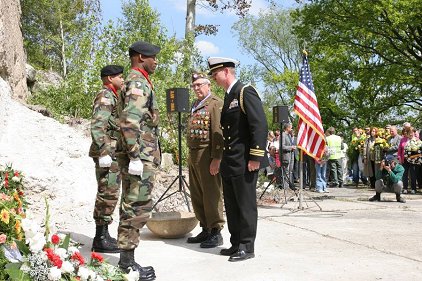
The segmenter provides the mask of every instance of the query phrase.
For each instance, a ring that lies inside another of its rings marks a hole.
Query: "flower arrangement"
[[[23,176],[21,172],[14,170],[10,165],[0,166],[0,268],[0,280],[23,281],[107,281],[121,280],[136,281],[140,278],[138,272],[132,271],[126,274],[116,267],[106,262],[102,256],[95,252],[91,253],[90,261],[86,262],[84,258],[76,246],[77,244],[70,239],[70,235],[52,233],[53,226],[50,222],[48,202],[46,200],[46,215],[43,229],[24,212],[26,204],[23,194]]]
[[[406,159],[409,163],[418,165],[422,165],[422,141],[418,139],[414,138],[415,139],[410,139],[407,143],[404,148],[404,155]]]
[[[389,139],[391,135],[390,134],[389,130],[387,130],[383,128],[378,128],[378,135],[379,137],[384,139],[387,140]]]
[[[389,147],[389,143],[386,141],[388,140],[382,137],[377,137],[375,140],[374,146],[378,146],[383,150]]]
[[[349,158],[353,160],[353,159],[357,159],[358,155],[363,152],[364,144],[367,137],[365,133],[364,133],[362,129],[359,129],[360,133],[359,136],[353,135],[352,136],[351,142],[349,144],[347,153]]]
[[[25,219],[25,212],[26,202],[24,198],[23,187],[23,176],[21,172],[13,169],[11,165],[4,166],[0,165],[0,245],[15,247],[15,240],[19,241],[23,239],[23,235],[21,227],[21,222],[24,217]]]
[[[19,251],[5,254],[10,258],[11,263],[6,266],[6,271],[9,276],[9,280],[38,281],[103,281],[126,280],[133,281],[138,280],[139,276],[138,272],[131,272],[126,274],[116,267],[108,264],[100,254],[93,252],[91,254],[90,261],[86,262],[75,243],[70,240],[70,235],[58,234],[50,234],[51,226],[49,222],[49,209],[46,201],[47,209],[45,228],[43,229],[32,219],[26,218],[22,220],[22,226],[25,236],[25,242],[21,241],[17,243]]]

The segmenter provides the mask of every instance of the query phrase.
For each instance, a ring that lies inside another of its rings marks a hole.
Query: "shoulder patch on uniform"
[[[100,99],[100,103],[103,105],[111,105],[111,100],[109,98],[103,97]]]
[[[138,88],[134,88],[130,90],[130,94],[131,94],[139,96],[143,95],[143,90],[142,90]]]

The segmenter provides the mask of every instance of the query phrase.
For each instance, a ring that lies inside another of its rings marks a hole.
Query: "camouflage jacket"
[[[161,155],[158,142],[159,134],[158,123],[159,125],[159,117],[158,106],[154,91],[145,77],[137,70],[131,69],[126,80],[126,87],[121,96],[122,102],[120,122],[122,137],[117,146],[117,152],[126,154],[132,160],[140,159],[152,162],[159,165],[161,160]]]
[[[89,154],[90,157],[97,157],[109,155],[113,158],[115,152],[117,139],[120,137],[119,119],[117,107],[118,103],[118,99],[111,89],[103,86],[103,88],[96,96],[93,103],[93,111],[91,121],[91,131],[92,143],[90,147]]]

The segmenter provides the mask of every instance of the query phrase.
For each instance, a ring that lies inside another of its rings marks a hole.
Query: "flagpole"
[[[298,207],[301,211],[303,208],[302,202],[303,200],[303,192],[302,194],[303,188],[303,151],[304,150],[300,149],[300,153],[299,168],[299,182],[300,180],[299,189],[299,205]]]

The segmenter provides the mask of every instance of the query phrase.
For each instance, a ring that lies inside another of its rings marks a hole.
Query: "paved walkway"
[[[143,265],[154,265],[158,280],[171,281],[193,280],[204,281],[221,281],[322,280],[422,280],[422,195],[404,195],[408,202],[404,204],[395,202],[395,194],[383,194],[383,202],[368,202],[367,199],[375,193],[369,189],[337,188],[315,201],[322,207],[321,212],[313,202],[308,201],[308,208],[300,211],[292,212],[291,208],[295,211],[299,203],[290,201],[282,209],[278,203],[259,207],[258,233],[255,248],[256,258],[237,263],[228,262],[226,257],[218,254],[221,247],[213,249],[201,249],[198,245],[185,243],[186,238],[176,239],[162,239],[155,237],[146,227],[142,231],[142,241],[136,252],[136,260]],[[76,240],[86,240],[82,251],[89,252],[91,238],[81,234],[75,229]],[[223,231],[225,247],[229,247],[229,234],[226,227]],[[105,255],[112,264],[117,264],[119,255]],[[201,231],[199,226],[189,235],[195,235]],[[312,197],[321,194],[309,192]],[[267,203],[272,199],[267,197]],[[113,234],[116,229],[112,227]]]

